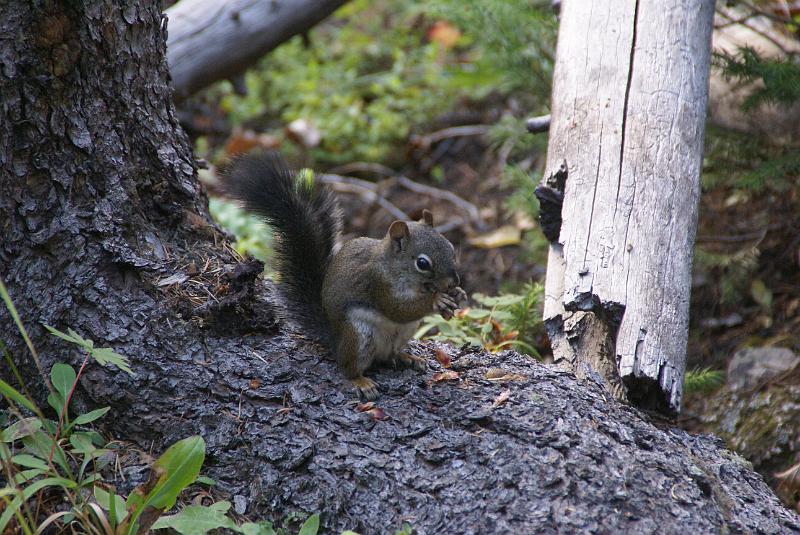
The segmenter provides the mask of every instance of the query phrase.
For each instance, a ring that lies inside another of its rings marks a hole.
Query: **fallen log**
[[[182,98],[216,81],[235,77],[241,74],[259,58],[292,36],[306,32],[346,2],[345,0],[228,0],[221,2],[214,0],[182,0],[166,10],[168,21],[167,58],[176,98]]]

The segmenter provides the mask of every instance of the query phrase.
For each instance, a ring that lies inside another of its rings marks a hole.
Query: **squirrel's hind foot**
[[[427,368],[427,364],[425,359],[409,354],[405,352],[399,352],[395,357],[395,363],[399,365],[416,369],[416,370],[424,372]]]
[[[367,377],[362,376],[351,380],[352,383],[363,398],[369,401],[377,399],[379,395],[379,391],[375,382]]]

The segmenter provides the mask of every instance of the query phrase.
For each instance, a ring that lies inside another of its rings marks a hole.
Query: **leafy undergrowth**
[[[245,535],[287,535],[296,531],[265,521],[235,521],[230,511],[231,503],[223,500],[204,505],[181,503],[181,496],[191,485],[214,485],[213,481],[199,474],[206,455],[203,437],[194,436],[178,441],[167,449],[151,464],[149,480],[135,488],[126,497],[118,493],[113,484],[113,472],[120,453],[120,443],[107,441],[94,425],[109,412],[110,407],[98,408],[82,414],[75,414],[71,405],[72,397],[79,380],[87,367],[94,364],[113,367],[125,373],[133,373],[126,358],[107,348],[95,347],[94,343],[70,329],[65,333],[46,325],[53,335],[77,347],[85,356],[79,371],[64,363],[54,363],[45,382],[48,388],[47,409],[40,408],[27,392],[11,355],[6,350],[3,357],[18,383],[17,388],[0,378],[0,393],[9,407],[0,411],[0,463],[5,484],[0,490],[0,533],[22,533],[26,535],[65,531],[103,535],[138,535],[154,530],[170,529],[185,535],[200,535],[220,528]],[[41,372],[38,355],[1,280],[0,295]],[[320,522],[319,514],[288,516],[285,523],[301,522],[297,535],[317,535]],[[178,503],[179,507],[173,514],[164,515]],[[341,535],[358,535],[347,530]],[[404,527],[398,533],[411,532]]]

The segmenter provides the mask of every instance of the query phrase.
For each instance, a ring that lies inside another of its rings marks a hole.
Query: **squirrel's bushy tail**
[[[329,342],[329,328],[321,303],[322,283],[341,229],[341,215],[333,193],[327,188],[311,179],[296,176],[277,153],[269,152],[244,156],[236,160],[223,178],[226,193],[242,202],[246,210],[263,218],[274,230],[274,266],[280,277],[280,286],[288,299],[289,312],[311,334],[325,343]]]

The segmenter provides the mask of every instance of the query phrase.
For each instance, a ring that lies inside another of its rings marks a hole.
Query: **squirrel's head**
[[[456,268],[456,258],[454,246],[433,227],[433,217],[430,211],[424,209],[422,221],[414,222],[394,221],[390,226],[386,237],[394,266],[405,268],[400,270],[430,293],[445,292],[459,285],[460,281]]]

